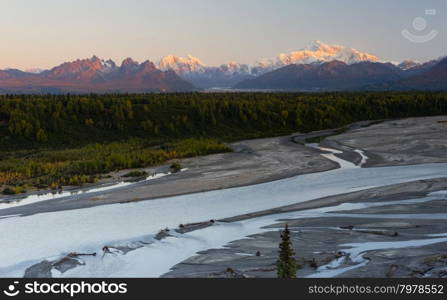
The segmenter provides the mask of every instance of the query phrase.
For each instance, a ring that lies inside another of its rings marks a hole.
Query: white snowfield
[[[155,277],[164,274],[174,265],[202,250],[224,246],[229,242],[259,231],[261,227],[274,223],[275,216],[262,217],[232,224],[220,224],[177,237],[166,238],[123,255],[101,257],[103,246],[118,246],[141,241],[152,242],[154,234],[165,228],[176,228],[179,224],[183,224],[224,218],[259,211],[333,195],[366,189],[375,186],[383,186],[425,179],[447,177],[447,164],[431,164],[374,168],[361,168],[336,158],[341,164],[341,168],[335,170],[298,176],[277,181],[255,185],[133,203],[107,205],[83,209],[46,213],[23,217],[16,216],[0,219],[0,226],[2,233],[0,237],[0,277],[22,277],[26,268],[45,259],[54,259],[70,252],[85,253],[95,252],[101,254],[95,257],[85,257],[86,265],[55,276],[110,277]]]

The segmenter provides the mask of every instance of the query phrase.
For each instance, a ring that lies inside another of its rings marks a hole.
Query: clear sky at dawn
[[[199,0],[38,0],[0,0],[0,68],[12,67],[22,69],[51,67],[65,61],[90,57],[94,54],[105,59],[111,58],[119,63],[128,56],[140,61],[148,59],[155,61],[168,54],[183,56],[190,54],[196,56],[209,65],[216,65],[232,61],[251,63],[259,59],[302,48],[317,39],[325,43],[343,45],[376,55],[383,60],[398,61],[409,58],[422,61],[447,55],[447,0],[411,0]],[[439,32],[436,38],[426,43],[416,44],[405,39],[400,32],[405,29],[422,36],[434,29]],[[424,30],[414,30],[412,21],[417,17],[423,17],[427,23]],[[426,14],[426,10],[434,10],[437,14]]]

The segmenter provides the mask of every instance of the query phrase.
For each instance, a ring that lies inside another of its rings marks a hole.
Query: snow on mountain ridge
[[[397,66],[403,70],[408,70],[421,65],[421,63],[417,61],[409,60],[404,60],[403,62],[397,63],[393,63]]]
[[[205,65],[197,58],[191,55],[189,55],[185,58],[178,56],[173,55],[169,55],[163,57],[158,63],[158,68],[165,71],[170,69],[175,71],[176,73],[180,74],[196,72],[205,72]]]
[[[291,64],[306,64],[327,62],[336,60],[350,64],[367,61],[376,62],[380,60],[374,55],[362,52],[358,50],[338,45],[329,45],[316,40],[312,44],[300,50],[287,53],[281,53],[275,58],[257,60],[254,65],[240,64],[236,62],[232,62],[216,67],[207,66],[199,59],[189,54],[186,58],[178,56],[170,55],[163,57],[158,63],[158,67],[162,70],[172,69],[179,74],[202,73],[212,70],[214,71],[219,70],[227,74],[236,73],[258,75]]]
[[[368,61],[374,62],[378,62],[379,58],[371,54],[362,52],[356,49],[338,45],[331,45],[325,44],[319,41],[315,41],[310,45],[300,50],[287,53],[282,53],[273,59],[264,59],[257,62],[257,66],[268,68],[276,68],[292,64],[307,64],[324,62],[328,62],[336,60],[349,64]]]

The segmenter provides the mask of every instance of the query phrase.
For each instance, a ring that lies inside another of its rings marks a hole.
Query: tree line
[[[187,137],[211,137],[227,140],[274,135],[297,131],[308,131],[339,127],[358,120],[393,118],[442,114],[447,112],[447,93],[335,93],[313,94],[273,93],[227,93],[217,94],[195,93],[178,94],[116,95],[58,95],[40,96],[34,95],[14,96],[8,95],[0,96],[0,140],[2,149],[16,145],[34,147],[41,145],[75,144],[103,141],[112,141],[126,137],[144,137],[155,141],[170,140]]]
[[[159,164],[171,159],[220,152],[230,150],[221,142],[243,139],[282,135],[294,132],[305,132],[340,127],[356,121],[447,114],[447,93],[435,92],[365,92],[357,93],[336,92],[330,93],[215,93],[131,94],[101,95],[0,95],[0,185],[19,186],[27,184],[40,187],[80,184],[95,181],[98,174],[129,168],[139,168]]]

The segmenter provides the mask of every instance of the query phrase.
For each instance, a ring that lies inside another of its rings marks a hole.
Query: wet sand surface
[[[407,165],[427,163],[447,162],[447,116],[436,116],[438,117],[412,118],[386,121],[366,127],[355,128],[339,135],[329,137],[323,141],[322,145],[347,151],[344,158],[353,161],[359,161],[360,158],[358,154],[352,152],[352,149],[362,149],[369,158],[364,167],[371,167],[399,165]]]

